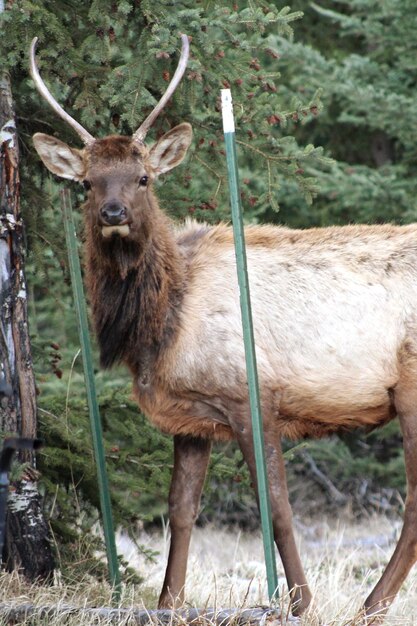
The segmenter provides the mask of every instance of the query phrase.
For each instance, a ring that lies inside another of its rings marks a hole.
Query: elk
[[[139,407],[158,428],[174,436],[174,466],[169,497],[170,549],[159,607],[173,607],[183,604],[187,557],[191,532],[197,515],[212,442],[236,439],[256,485],[256,477],[232,231],[228,224],[211,225],[191,221],[176,226],[159,207],[152,181],[181,163],[193,137],[189,123],[177,125],[149,147],[144,142],[147,131],[179,83],[187,65],[189,40],[182,34],[182,53],[176,73],[160,102],[131,137],[114,135],[96,140],[60,107],[42,81],[35,63],[36,38],[31,46],[31,74],[40,93],[58,114],[69,123],[86,145],[81,151],[43,133],[34,134],[34,145],[46,167],[57,176],[81,182],[88,192],[85,206],[86,278],[103,368],[122,361],[132,373],[134,391]],[[417,225],[360,225],[294,230],[279,226],[247,226],[246,238],[274,536],[292,595],[293,612],[300,615],[310,605],[311,595],[295,544],[281,444],[281,438],[322,437],[341,429],[378,427],[398,415],[403,436],[408,489],[403,528],[396,549],[379,582],[364,603],[365,620],[381,620],[417,558]]]

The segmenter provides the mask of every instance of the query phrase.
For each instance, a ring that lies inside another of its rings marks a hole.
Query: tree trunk
[[[20,212],[20,197],[18,163],[19,158],[10,81],[8,75],[4,74],[0,76],[0,432],[34,438],[37,430],[36,393],[28,329],[26,287],[24,272],[24,252],[23,227]],[[28,465],[13,485],[9,495],[6,538],[3,556],[9,570],[18,569],[31,580],[48,578],[54,569],[48,527],[43,515],[36,480],[35,459],[33,453],[25,452],[19,454],[19,460]]]

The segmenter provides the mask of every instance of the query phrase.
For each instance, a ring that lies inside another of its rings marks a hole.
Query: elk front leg
[[[417,560],[417,392],[413,394],[404,394],[404,398],[400,397],[400,388],[394,393],[401,398],[395,401],[399,416],[403,439],[404,456],[407,482],[407,494],[405,507],[403,528],[396,548],[381,578],[365,602],[365,608],[368,624],[372,624],[382,622],[385,615],[411,568]],[[412,382],[414,386],[417,372],[414,372],[414,378]]]
[[[285,469],[281,445],[281,439],[273,424],[270,429],[265,429],[264,434],[267,470],[269,485],[272,520],[274,537],[282,562],[291,596],[291,601],[293,608],[293,613],[297,615],[302,613],[310,604],[312,596],[308,586],[294,538],[292,520],[292,513],[289,501]],[[233,428],[244,458],[248,465],[255,488],[259,507],[259,502],[256,475],[256,467],[250,417],[244,421],[240,419],[234,423]]]
[[[202,439],[182,436],[174,436],[174,465],[169,498],[169,515],[171,538],[168,561],[163,586],[158,604],[159,608],[173,608],[184,603],[184,590],[189,546],[192,529],[198,513],[201,494],[206,474],[211,448],[211,441]]]

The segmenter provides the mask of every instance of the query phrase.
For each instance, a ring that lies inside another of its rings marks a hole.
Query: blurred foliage
[[[416,131],[413,121],[417,112],[416,83],[416,43],[411,34],[417,18],[417,6],[410,0],[405,2],[368,0],[320,1],[308,4],[302,0],[294,0],[292,8],[305,10],[297,40],[289,41],[279,35],[269,35],[270,44],[279,52],[280,90],[283,99],[289,99],[295,91],[307,100],[320,87],[323,110],[317,118],[298,125],[292,130],[298,143],[311,142],[325,147],[326,154],[334,159],[331,169],[319,174],[319,192],[312,212],[290,181],[287,185],[288,192],[281,202],[281,219],[291,222],[291,214],[302,217],[296,221],[297,226],[320,225],[335,223],[393,221],[403,223],[414,221],[417,213],[416,152]],[[314,177],[317,172],[314,164],[306,170]]]
[[[97,545],[89,530],[97,516],[98,497],[75,320],[60,211],[59,185],[35,156],[30,138],[37,130],[55,135],[74,146],[80,143],[39,97],[28,74],[28,51],[31,38],[39,36],[37,59],[43,78],[62,106],[96,136],[131,133],[151,110],[164,91],[178,61],[180,31],[191,36],[191,57],[184,81],[148,135],[150,142],[182,120],[192,122],[195,137],[186,163],[157,185],[161,204],[176,219],[191,215],[212,222],[229,217],[219,99],[221,87],[233,89],[245,221],[284,223],[297,228],[337,223],[394,221],[402,224],[416,219],[416,52],[414,29],[417,18],[417,5],[410,0],[351,0],[293,1],[291,9],[275,2],[109,0],[79,1],[10,1],[1,19],[0,66],[10,72],[16,104],[21,151],[22,203],[27,229],[31,327],[39,393],[40,433],[48,444],[39,457],[46,500],[62,563],[89,553],[91,566]],[[131,400],[129,378],[123,370],[96,372],[116,523],[133,530],[141,523],[157,523],[167,510],[172,441],[148,425]],[[379,431],[359,436],[348,435],[305,444],[319,468],[357,507],[381,507],[384,500],[398,508],[397,490],[403,494],[405,483],[399,432],[396,421]],[[239,452],[230,444],[215,449],[203,500],[201,520],[255,526],[257,518],[250,482]],[[315,503],[298,501],[296,485],[316,483],[298,448],[288,445],[288,469],[297,511]],[[74,194],[81,205],[83,193],[74,185]]]

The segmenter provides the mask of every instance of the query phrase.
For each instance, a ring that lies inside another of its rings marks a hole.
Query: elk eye
[[[91,189],[91,184],[89,180],[85,179],[84,179],[82,184],[83,184],[85,190],[87,191]]]
[[[148,176],[145,175],[140,178],[139,183],[140,186],[146,186],[148,182]]]

